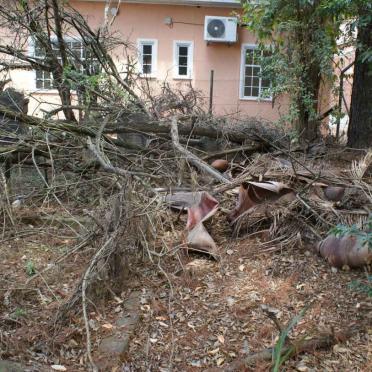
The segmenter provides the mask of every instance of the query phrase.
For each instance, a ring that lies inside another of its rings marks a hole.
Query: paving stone
[[[128,350],[129,344],[129,334],[123,333],[123,334],[111,336],[106,338],[102,340],[101,344],[99,346],[99,352],[107,354],[115,355],[119,356]]]
[[[140,307],[140,302],[141,292],[135,291],[134,293],[133,291],[125,301],[123,307],[125,312],[138,312]]]
[[[139,319],[140,318],[138,313],[131,313],[126,316],[124,316],[120,318],[116,321],[116,326],[122,329],[120,330],[123,330],[124,329],[128,331],[132,330],[136,325],[138,323]]]

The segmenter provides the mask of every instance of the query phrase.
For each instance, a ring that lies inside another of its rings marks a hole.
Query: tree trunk
[[[311,142],[315,140],[319,137],[319,121],[317,116],[318,110],[318,104],[321,74],[319,66],[313,65],[303,72],[304,76],[303,75],[302,83],[304,90],[300,91],[297,100],[298,113],[297,128],[300,138],[306,142]],[[313,102],[312,107],[309,107],[309,103],[305,100],[310,96]]]
[[[303,48],[300,58],[300,63],[303,67],[300,78],[301,89],[298,91],[297,100],[297,104],[298,116],[296,128],[301,140],[308,143],[316,140],[319,136],[319,121],[317,118],[319,93],[321,78],[321,70],[318,61],[314,61],[313,52],[308,46],[315,43],[313,39],[315,31],[307,28],[302,28],[297,31],[296,38],[297,44],[303,47]],[[308,21],[307,18],[310,17],[311,13],[310,14],[298,15],[304,25],[308,25]],[[320,19],[319,23],[323,23]]]
[[[367,148],[372,146],[372,63],[369,57],[363,61],[363,52],[372,47],[372,21],[370,16],[366,24],[361,23],[359,27],[357,41],[357,47],[355,56],[354,77],[351,100],[350,119],[348,131],[348,146],[356,148]],[[361,16],[369,13],[366,12],[360,12]]]

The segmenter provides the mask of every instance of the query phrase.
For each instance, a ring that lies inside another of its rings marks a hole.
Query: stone
[[[135,291],[137,292],[132,292],[129,296],[125,301],[123,305],[124,311],[131,312],[138,312],[140,307],[140,302],[141,292],[139,292]]]
[[[123,334],[111,336],[106,338],[102,340],[99,346],[98,350],[102,353],[120,356],[121,355],[127,351],[129,346],[129,334],[123,333]]]
[[[132,313],[125,316],[124,316],[120,318],[116,321],[116,326],[122,329],[124,328],[130,330],[135,327],[139,320],[139,314],[137,313]]]

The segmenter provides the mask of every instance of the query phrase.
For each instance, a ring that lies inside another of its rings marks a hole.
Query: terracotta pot
[[[336,202],[341,200],[344,195],[345,191],[345,189],[344,187],[334,186],[329,186],[323,189],[324,196],[330,201],[332,201]]]
[[[211,164],[212,167],[220,171],[220,172],[224,172],[228,169],[229,163],[227,160],[221,159],[215,159]]]

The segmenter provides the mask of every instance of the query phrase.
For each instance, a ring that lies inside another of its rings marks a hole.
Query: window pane
[[[43,88],[43,84],[42,80],[38,79],[36,81],[36,87],[37,89],[41,89]]]
[[[72,42],[72,49],[82,49],[82,42],[81,42],[75,41],[77,42]]]
[[[187,66],[188,60],[188,58],[186,57],[179,57],[179,65],[182,66]]]
[[[253,50],[251,49],[247,49],[246,52],[246,59],[245,64],[253,64]]]
[[[252,86],[257,87],[259,87],[259,79],[258,77],[254,77],[252,80]]]
[[[252,76],[253,70],[253,68],[251,67],[245,67],[245,76]]]
[[[152,54],[152,45],[143,45],[143,54]]]
[[[35,42],[35,56],[38,57],[45,57],[45,52],[40,43],[39,42]]]
[[[247,86],[252,86],[252,78],[251,76],[247,76],[245,79],[244,85]]]
[[[39,70],[36,70],[36,79],[42,79],[43,77],[43,72]]]
[[[51,81],[49,80],[44,80],[44,89],[50,89],[51,87]]]
[[[152,62],[152,56],[150,55],[144,55],[143,58],[143,63],[144,65],[151,64]]]
[[[252,88],[250,87],[245,87],[244,90],[244,96],[248,97],[251,96]]]
[[[260,72],[261,68],[259,67],[253,67],[253,75],[258,77],[260,74]]]
[[[151,74],[152,70],[152,69],[151,65],[143,65],[143,73],[146,74]]]
[[[252,94],[250,94],[254,97],[258,97],[259,95],[259,88],[253,87],[252,90]]]
[[[180,46],[179,49],[179,55],[182,56],[187,56],[188,54],[188,47],[186,46]]]
[[[183,76],[187,76],[187,67],[184,67],[180,66],[179,69],[179,75]]]

